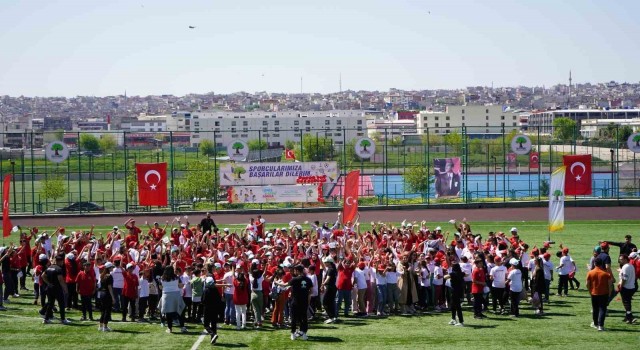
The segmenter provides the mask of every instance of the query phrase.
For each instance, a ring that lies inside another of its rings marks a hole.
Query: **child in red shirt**
[[[246,321],[247,305],[249,301],[249,284],[248,279],[241,264],[238,264],[235,271],[235,276],[233,279],[234,290],[233,295],[233,301],[235,306],[237,327],[236,329],[246,329]]]
[[[76,290],[80,297],[81,301],[81,308],[83,316],[81,320],[83,321],[87,320],[86,316],[88,311],[90,320],[94,322],[92,311],[92,303],[91,299],[95,292],[96,286],[96,279],[91,263],[87,262],[83,264],[83,270],[78,273],[75,282],[76,286]]]
[[[122,292],[122,296],[123,300],[122,305],[122,322],[126,322],[126,315],[128,310],[130,309],[130,317],[132,322],[135,321],[135,306],[138,295],[139,277],[135,272],[134,274],[135,265],[131,263],[126,265],[126,271],[123,271],[124,282],[124,286]]]

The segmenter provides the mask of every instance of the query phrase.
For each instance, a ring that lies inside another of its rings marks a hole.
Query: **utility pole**
[[[341,94],[342,91],[342,83],[341,78],[341,74],[340,72],[339,79],[339,90]]]
[[[571,109],[571,97],[572,79],[572,73],[570,69],[569,74],[569,87],[568,91],[567,108]]]

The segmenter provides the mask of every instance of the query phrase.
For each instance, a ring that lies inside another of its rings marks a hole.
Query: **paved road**
[[[465,217],[470,221],[544,221],[548,219],[548,210],[545,206],[537,208],[499,208],[477,209],[431,209],[385,210],[365,211],[361,212],[361,222],[379,221],[390,222],[398,222],[406,219],[412,221],[444,222],[454,218],[460,219]],[[13,225],[34,226],[88,226],[92,224],[99,226],[122,225],[130,216],[87,216],[77,217],[51,217],[17,218],[12,219]],[[640,207],[584,207],[580,208],[566,207],[565,212],[565,220],[635,220],[640,219]],[[332,221],[336,219],[336,213],[328,213],[308,213],[268,214],[264,216],[267,221],[273,223],[284,223],[294,220],[300,223],[306,220]],[[249,223],[250,214],[240,214],[227,213],[212,215],[218,225],[245,223]],[[139,224],[144,223],[145,220],[162,222],[174,219],[177,215],[155,216],[135,215]],[[190,215],[191,222],[199,221],[205,215]]]

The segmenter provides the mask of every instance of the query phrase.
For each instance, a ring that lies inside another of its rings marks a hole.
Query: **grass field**
[[[237,331],[228,327],[221,327],[217,347],[229,348],[306,349],[333,348],[423,349],[428,348],[533,349],[548,348],[581,349],[591,348],[597,344],[602,348],[623,349],[640,344],[640,325],[628,325],[622,322],[624,311],[620,301],[613,301],[605,325],[607,332],[599,332],[589,327],[591,321],[589,293],[584,290],[585,266],[597,241],[604,239],[621,241],[624,235],[638,233],[640,221],[583,221],[566,223],[565,232],[553,234],[552,239],[570,248],[571,254],[578,266],[577,278],[583,283],[580,291],[571,291],[568,298],[551,297],[551,303],[545,306],[546,316],[536,317],[530,307],[522,305],[520,319],[488,314],[489,318],[484,320],[474,320],[470,308],[464,308],[465,328],[447,326],[451,314],[428,314],[410,317],[394,316],[382,319],[366,319],[346,318],[343,323],[329,325],[314,323],[310,325],[308,342],[289,340],[289,330],[275,330],[268,326],[258,331],[253,330]],[[26,293],[6,305],[9,310],[0,313],[0,349],[61,349],[65,348],[96,349],[118,348],[123,349],[190,349],[198,339],[201,327],[188,324],[189,334],[166,334],[158,324],[111,323],[112,333],[98,332],[94,322],[79,322],[80,314],[75,310],[67,316],[74,322],[70,327],[57,324],[43,325],[37,313],[37,307],[32,305],[32,294]],[[546,222],[487,222],[471,223],[473,231],[484,235],[489,231],[507,231],[513,226],[518,227],[521,237],[531,245],[541,245],[547,236]],[[211,348],[206,338],[197,349]],[[636,299],[633,306],[638,317],[640,306]],[[612,258],[618,254],[618,248],[612,247]],[[429,223],[447,228],[449,223]],[[556,266],[559,260],[552,256]],[[552,283],[552,288],[556,286],[557,279]]]

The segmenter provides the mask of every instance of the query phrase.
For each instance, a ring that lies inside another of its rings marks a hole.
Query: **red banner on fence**
[[[13,226],[10,220],[9,213],[10,208],[9,207],[9,199],[11,180],[11,175],[9,174],[5,176],[3,184],[3,237],[9,237],[11,233]]]
[[[139,205],[146,206],[167,206],[167,163],[136,163],[138,190]]]
[[[359,188],[360,171],[352,171],[346,175],[343,203],[343,223],[353,222],[357,215],[358,211],[358,196]]]

